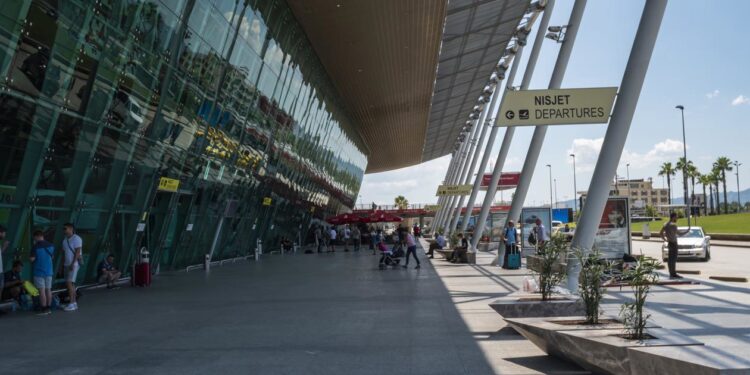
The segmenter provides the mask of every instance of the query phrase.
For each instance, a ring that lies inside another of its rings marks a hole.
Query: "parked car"
[[[678,259],[691,258],[696,258],[705,261],[710,260],[710,236],[707,236],[701,227],[691,227],[688,231],[688,227],[678,227],[678,233],[687,231],[685,234],[678,236]],[[668,257],[668,252],[667,243],[664,241],[662,248],[662,256],[664,261],[667,261]]]

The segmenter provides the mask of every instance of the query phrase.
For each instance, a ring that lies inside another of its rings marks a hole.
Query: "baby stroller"
[[[399,264],[401,259],[400,258],[404,256],[403,250],[398,245],[394,245],[394,249],[388,249],[386,245],[382,242],[378,243],[378,248],[382,254],[379,263],[379,269],[383,270],[390,266],[396,268]]]

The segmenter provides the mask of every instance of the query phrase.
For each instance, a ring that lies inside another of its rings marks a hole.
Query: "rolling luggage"
[[[139,263],[134,266],[133,281],[133,285],[145,287],[150,286],[151,282],[150,263]]]
[[[521,266],[521,256],[517,246],[512,246],[510,252],[507,256],[507,268],[510,269],[519,269]]]

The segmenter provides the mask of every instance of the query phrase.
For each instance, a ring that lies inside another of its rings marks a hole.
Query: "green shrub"
[[[623,275],[628,281],[634,293],[634,301],[625,303],[621,307],[620,315],[625,326],[625,332],[631,339],[641,340],[645,339],[644,332],[645,328],[650,317],[650,314],[644,314],[644,307],[651,285],[658,281],[659,275],[654,271],[659,267],[659,262],[654,259],[641,256],[638,264],[634,267],[626,271]]]
[[[587,324],[599,324],[600,306],[601,301],[606,291],[603,280],[605,276],[612,268],[612,262],[601,259],[601,251],[595,247],[592,251],[588,252],[582,249],[577,249],[573,250],[573,255],[580,265],[580,271],[578,283],[578,292],[585,307]]]

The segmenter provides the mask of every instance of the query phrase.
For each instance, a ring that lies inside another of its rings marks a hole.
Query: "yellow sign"
[[[272,198],[268,197],[264,197],[263,199],[263,203],[261,203],[265,206],[270,206],[272,203]]]
[[[161,177],[159,183],[158,190],[162,191],[177,192],[179,187],[180,181],[176,179],[173,179],[165,177]]]
[[[473,185],[469,184],[465,185],[439,185],[436,195],[439,196],[453,196],[468,195],[471,193]]]
[[[430,211],[435,211],[440,208],[440,206],[439,204],[435,204],[433,205],[425,205],[424,208],[425,210]]]
[[[498,126],[527,126],[573,124],[607,123],[609,118],[617,91],[617,87],[561,89],[508,91],[505,95],[499,114]]]

